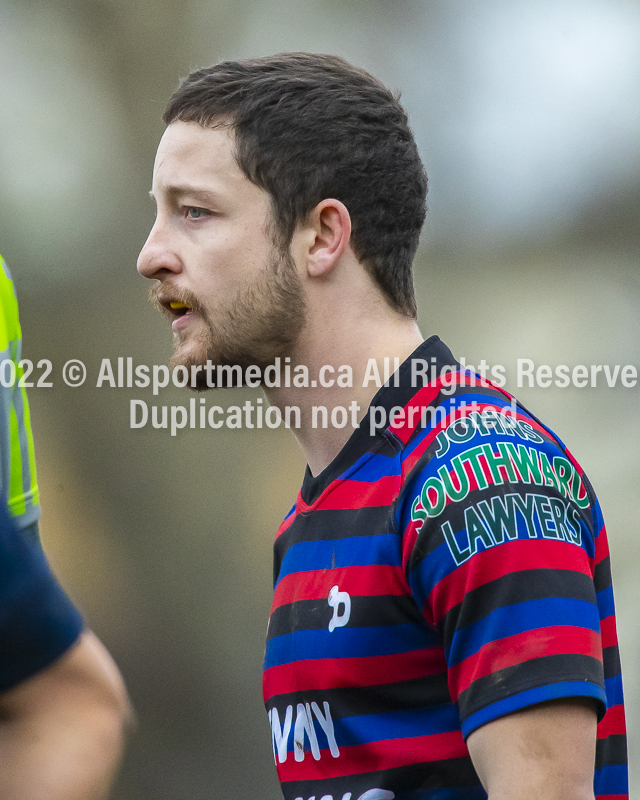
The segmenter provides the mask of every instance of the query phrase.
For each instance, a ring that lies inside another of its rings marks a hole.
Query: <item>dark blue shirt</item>
[[[83,627],[82,618],[55,578],[38,543],[18,532],[5,504],[0,504],[0,691],[5,691],[47,667],[64,653],[78,639]]]

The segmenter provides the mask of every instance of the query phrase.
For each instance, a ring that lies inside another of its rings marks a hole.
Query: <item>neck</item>
[[[270,404],[278,407],[284,416],[286,406],[300,408],[300,426],[293,429],[313,475],[319,474],[339,453],[364,415],[378,387],[373,379],[364,380],[375,361],[381,380],[385,381],[385,358],[387,370],[391,372],[411,354],[423,339],[416,322],[395,312],[381,299],[369,313],[353,308],[353,303],[333,303],[331,310],[319,308],[309,310],[305,326],[291,359],[291,378],[304,375],[303,366],[308,369],[308,386],[264,388]],[[319,407],[326,409],[326,428],[324,411],[318,411]],[[346,416],[346,425],[341,426]]]

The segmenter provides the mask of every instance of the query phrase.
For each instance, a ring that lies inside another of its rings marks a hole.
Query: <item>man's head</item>
[[[394,311],[408,318],[416,317],[411,268],[425,211],[426,178],[404,111],[392,94],[373,77],[336,57],[298,53],[240,62],[227,62],[194,73],[183,82],[170,101],[164,118],[168,125],[157,152],[152,189],[158,208],[157,219],[137,262],[140,273],[160,281],[154,296],[172,317],[176,346],[173,364],[198,365],[210,358],[213,363],[267,366],[276,357],[291,354],[306,323],[307,277],[327,272],[346,253],[355,270]],[[331,241],[323,251],[318,243],[328,229]],[[318,263],[305,266],[305,252]]]
[[[273,236],[281,253],[286,252],[296,227],[324,198],[333,197],[344,203],[352,220],[351,246],[357,258],[370,273],[392,308],[412,318],[416,314],[411,268],[426,210],[426,177],[405,113],[397,99],[375,77],[335,56],[300,53],[291,53],[238,62],[225,62],[195,72],[185,79],[172,97],[163,118],[166,123],[195,122],[205,127],[228,123],[235,135],[235,155],[238,165],[250,181],[268,193],[273,217]]]

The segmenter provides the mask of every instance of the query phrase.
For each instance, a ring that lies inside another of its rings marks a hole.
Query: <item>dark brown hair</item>
[[[278,243],[282,248],[288,247],[296,227],[320,201],[330,197],[340,200],[348,209],[352,222],[351,244],[355,254],[376,281],[393,308],[413,318],[416,312],[411,269],[426,211],[427,178],[405,112],[397,98],[373,76],[336,56],[305,53],[287,53],[258,59],[225,62],[194,72],[184,79],[168,103],[163,119],[167,124],[177,120],[208,126],[229,120],[236,136],[236,159],[247,178],[270,194]]]

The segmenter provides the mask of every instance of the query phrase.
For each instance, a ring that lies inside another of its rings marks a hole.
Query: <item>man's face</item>
[[[154,168],[152,193],[158,208],[156,221],[138,259],[138,271],[146,277],[158,280],[152,291],[160,306],[171,317],[175,349],[171,364],[202,365],[209,359],[215,364],[238,364],[244,368],[256,364],[263,369],[277,357],[290,352],[304,324],[305,312],[302,287],[291,257],[276,250],[269,232],[271,214],[268,194],[248,180],[234,159],[234,136],[228,127],[204,128],[195,123],[176,121],[168,126],[159,145]]]

